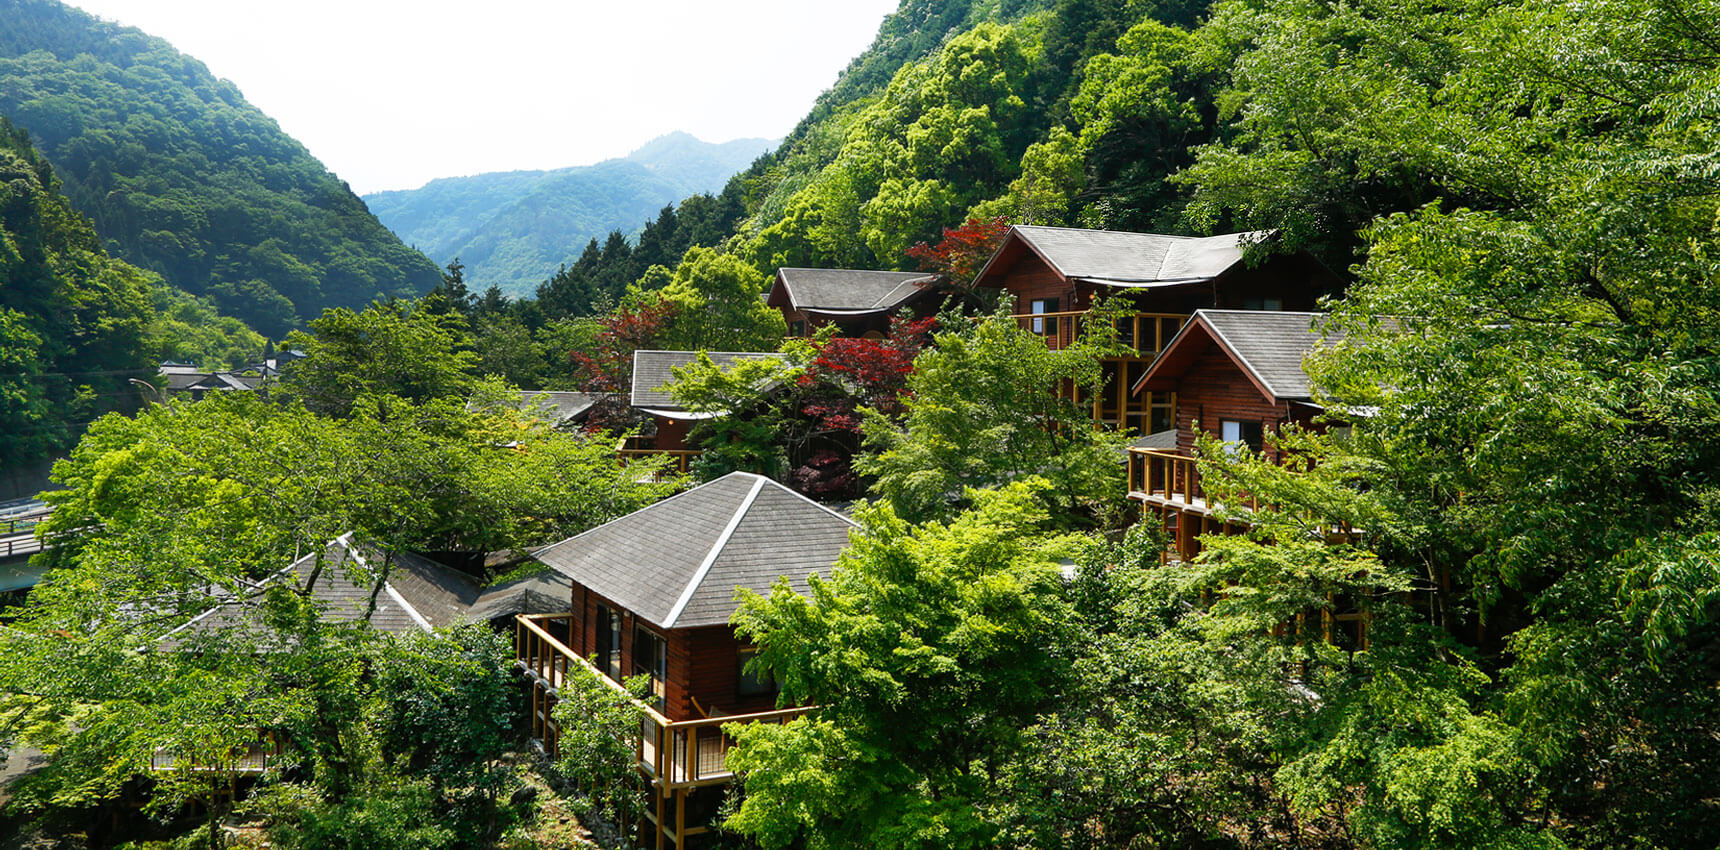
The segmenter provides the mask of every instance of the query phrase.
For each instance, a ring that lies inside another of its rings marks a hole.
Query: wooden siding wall
[[[693,424],[692,420],[683,420],[664,417],[653,417],[656,428],[656,434],[653,448],[662,451],[680,451],[689,449],[687,441],[689,431]]]
[[[1180,453],[1192,454],[1195,446],[1194,423],[1198,422],[1201,430],[1216,437],[1220,435],[1221,420],[1252,421],[1261,422],[1263,432],[1273,431],[1288,418],[1287,405],[1273,403],[1255,387],[1246,374],[1216,345],[1209,345],[1179,382],[1177,393],[1177,446]]]
[[[638,620],[633,613],[575,582],[572,591],[571,607],[573,622],[570,648],[583,657],[590,658],[597,648],[597,605],[602,604],[621,614],[623,619],[622,638],[623,676],[631,675],[635,626],[642,625],[666,639],[667,675],[664,685],[665,701],[662,713],[672,721],[702,718],[712,711],[728,714],[741,714],[775,709],[775,696],[770,694],[742,698],[737,693],[741,644],[729,626],[663,630]]]

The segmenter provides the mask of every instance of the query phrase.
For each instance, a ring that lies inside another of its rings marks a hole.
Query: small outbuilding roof
[[[686,408],[674,399],[671,394],[662,388],[674,381],[673,369],[683,367],[695,361],[700,353],[696,351],[638,350],[634,354],[631,394],[631,405],[651,413],[679,418],[701,418],[686,413]],[[711,351],[705,352],[717,366],[726,369],[738,361],[752,359],[783,359],[785,355],[775,352],[729,352]]]
[[[539,413],[553,427],[575,422],[584,417],[598,401],[603,398],[603,394],[565,391],[544,391],[522,390],[520,394],[520,410]]]
[[[1013,226],[974,281],[979,285],[993,285],[986,280],[995,268],[1000,271],[1014,263],[1024,252],[1034,253],[1066,279],[1122,288],[1145,288],[1209,282],[1241,264],[1246,246],[1266,239],[1271,233],[1262,231],[1199,237],[1024,225]]]
[[[934,278],[926,273],[838,269],[780,268],[767,298],[769,306],[830,315],[863,315],[891,311],[926,291],[922,286]]]
[[[1203,309],[1198,311],[1149,366],[1131,390],[1175,390],[1175,384],[1209,346],[1216,345],[1246,374],[1257,389],[1274,403],[1285,401],[1308,401],[1312,396],[1308,377],[1303,368],[1303,359],[1325,340],[1328,344],[1337,337],[1324,333],[1324,313]]]
[[[778,577],[784,577],[797,592],[808,593],[807,575],[829,572],[857,523],[763,476],[735,472],[538,551],[537,558],[561,574],[662,629],[725,625],[736,608],[736,588],[767,593]]]

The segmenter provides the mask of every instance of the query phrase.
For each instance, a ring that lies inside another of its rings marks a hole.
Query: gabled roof
[[[727,624],[736,606],[734,598],[737,586],[766,594],[777,577],[785,577],[797,592],[808,593],[807,574],[829,571],[858,524],[767,478],[737,471],[536,552],[539,561],[660,628],[684,628]]]
[[[1150,365],[1130,391],[1176,389],[1176,382],[1197,360],[1210,344],[1218,346],[1248,377],[1258,390],[1274,403],[1285,401],[1306,401],[1312,397],[1309,381],[1301,363],[1316,346],[1322,345],[1324,316],[1320,313],[1199,309]],[[1337,337],[1326,337],[1328,343]]]
[[[931,281],[933,277],[923,273],[838,269],[780,268],[767,298],[770,306],[831,315],[862,315],[891,311],[926,291],[921,284]]]
[[[669,392],[659,389],[675,380],[672,369],[686,366],[696,360],[700,351],[639,350],[634,352],[631,398],[632,406],[663,415],[681,414],[679,418],[688,418],[685,407],[673,399]],[[785,355],[775,352],[712,352],[705,352],[718,367],[726,369],[738,361],[749,359],[783,359]]]
[[[1000,272],[1029,250],[1067,279],[1121,288],[1145,288],[1209,282],[1240,264],[1246,245],[1266,239],[1268,232],[1246,232],[1207,237],[1196,237],[1023,225],[1012,226],[1002,243],[974,280],[984,286],[995,265]]]

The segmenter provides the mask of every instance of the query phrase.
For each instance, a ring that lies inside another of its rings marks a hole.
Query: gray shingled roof
[[[1306,400],[1312,397],[1308,376],[1303,369],[1303,360],[1321,341],[1324,315],[1319,313],[1204,309],[1197,311],[1193,321],[1202,321],[1238,360],[1240,366],[1248,371],[1278,400]],[[1179,337],[1189,330],[1186,325]],[[1167,350],[1176,344],[1174,338]]]
[[[1267,234],[1260,232],[1235,233],[1209,237],[1186,237],[1155,234],[1019,225],[1012,231],[1067,278],[1120,287],[1141,287],[1210,281],[1241,262],[1245,245],[1262,239]]]
[[[922,291],[918,283],[932,278],[924,273],[838,269],[780,268],[777,273],[791,304],[796,310],[826,313],[859,314],[887,311],[900,305]]]
[[[657,503],[535,553],[541,562],[661,628],[683,628],[726,624],[736,607],[734,597],[737,586],[765,593],[780,575],[797,591],[805,594],[807,574],[828,571],[846,545],[854,522],[762,476],[736,472]]]
[[[571,599],[571,580],[553,570],[545,569],[542,573],[514,580],[488,588],[468,612],[471,620],[488,620],[520,614],[558,613],[568,610]]]
[[[572,422],[587,412],[602,398],[602,394],[578,392],[521,390],[521,409],[536,411],[553,426]]]
[[[638,350],[634,354],[631,394],[631,404],[635,407],[661,411],[681,411],[686,409],[668,393],[660,388],[674,380],[672,369],[686,366],[696,360],[699,352],[690,351]],[[725,369],[742,359],[781,359],[785,356],[776,352],[713,352],[705,352],[716,365]]]
[[[388,578],[377,598],[376,608],[369,618],[370,626],[382,631],[401,632],[450,626],[465,615],[482,594],[475,579],[417,555],[403,552],[394,554]],[[370,603],[371,589],[367,582],[354,582],[352,572],[369,573],[382,567],[379,553],[360,553],[346,534],[324,548],[324,563],[309,593],[323,608],[323,619],[333,622],[361,621]],[[256,610],[230,600],[177,629],[167,644],[176,644],[186,632],[206,632],[253,627]],[[276,575],[270,581],[289,581],[301,588],[315,570],[315,554],[302,557]]]

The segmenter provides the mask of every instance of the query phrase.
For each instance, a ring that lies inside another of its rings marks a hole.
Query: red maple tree
[[[987,221],[971,218],[959,228],[942,228],[942,240],[935,245],[921,242],[906,250],[906,255],[919,261],[922,270],[939,273],[945,276],[952,287],[960,289],[970,284],[983,266],[1002,242],[1010,227],[1008,220],[1000,216]]]

